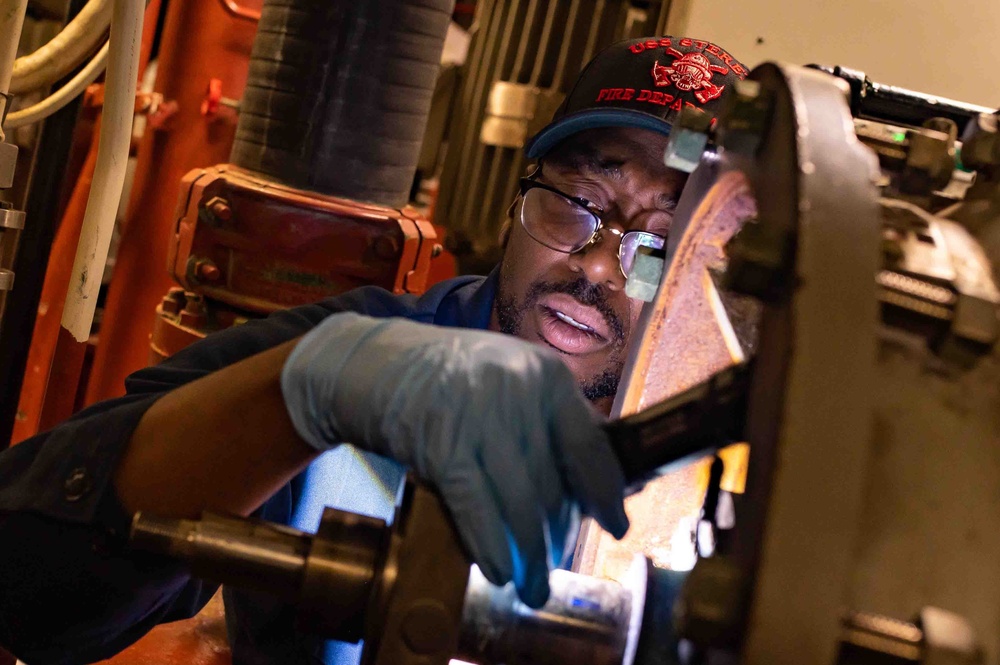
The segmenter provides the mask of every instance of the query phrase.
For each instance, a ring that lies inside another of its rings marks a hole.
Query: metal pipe
[[[512,585],[497,587],[489,583],[477,567],[472,566],[463,609],[461,636],[456,658],[486,665],[512,662],[569,663],[580,665],[622,665],[633,612],[633,591],[613,581],[557,570],[549,574],[550,596],[543,608],[534,611],[520,602]]]
[[[115,0],[110,37],[110,62],[106,79],[106,95],[95,177],[91,191],[61,324],[69,330],[77,341],[82,342],[89,337],[99,290],[124,182],[131,136],[145,0]]]
[[[452,0],[371,0],[325,3],[302,0],[281,1],[265,2],[251,58],[247,85],[244,91],[230,162],[297,188],[398,208],[408,202],[453,4]]]
[[[306,571],[307,558],[313,537],[308,534],[265,522],[257,522],[241,518],[207,515],[202,520],[189,520],[164,518],[139,512],[132,518],[131,545],[136,549],[160,553],[183,560],[190,566],[194,574],[214,581],[268,593],[287,601],[295,600],[299,596]]]
[[[125,376],[148,365],[155,307],[175,283],[169,271],[149,268],[168,264],[168,239],[173,237],[178,189],[183,177],[193,169],[227,162],[236,124],[235,114],[221,113],[209,119],[199,113],[208,79],[222,79],[225,96],[239,97],[244,88],[256,24],[230,17],[217,2],[169,2],[165,10],[154,91],[177,106],[166,124],[149,123],[139,144],[136,171],[113,273],[107,291],[98,344],[86,388],[85,405],[123,394]],[[156,13],[147,13],[147,22],[155,21]]]
[[[895,123],[919,126],[928,119],[934,117],[945,117],[955,121],[961,131],[968,121],[982,113],[993,114],[996,109],[962,102],[875,82],[868,78],[864,72],[840,66],[832,67],[812,64],[808,66],[845,80],[851,89],[850,104],[852,114],[856,117],[867,117]]]

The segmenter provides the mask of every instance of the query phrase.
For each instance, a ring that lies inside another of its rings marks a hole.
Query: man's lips
[[[590,353],[606,346],[611,336],[608,324],[603,315],[594,308],[582,304],[570,295],[555,293],[542,297],[537,304],[536,311],[539,334],[549,345],[567,354],[579,354]]]

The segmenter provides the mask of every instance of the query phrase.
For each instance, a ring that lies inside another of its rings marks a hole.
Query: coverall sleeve
[[[127,552],[120,544],[130,522],[109,484],[111,475],[138,422],[154,401],[174,388],[303,334],[331,313],[348,309],[367,309],[349,296],[287,311],[214,334],[159,365],[136,372],[126,380],[126,396],[92,406],[57,427],[0,453],[0,645],[31,665],[92,662],[117,653],[159,623],[193,616],[210,598],[216,587],[191,579],[179,564],[156,556]]]

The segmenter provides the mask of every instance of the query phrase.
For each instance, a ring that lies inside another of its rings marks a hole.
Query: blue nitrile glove
[[[603,527],[620,539],[629,528],[623,506],[624,477],[600,426],[601,417],[582,396],[571,373],[553,352],[510,336],[489,332],[433,326],[402,319],[375,319],[351,313],[334,314],[301,339],[285,363],[281,379],[285,402],[297,432],[310,444],[321,451],[346,441],[406,464],[440,491],[471,557],[490,581],[499,586],[513,579],[524,603],[537,608],[548,598],[548,568],[559,564],[572,546],[579,508],[597,519]]]

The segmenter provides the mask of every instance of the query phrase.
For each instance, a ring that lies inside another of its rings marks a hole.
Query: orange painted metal
[[[100,120],[94,123],[87,155],[77,178],[54,240],[42,289],[11,439],[12,444],[25,440],[72,414],[85,351],[85,344],[80,344],[60,333],[62,312],[91,185],[95,170]],[[95,108],[89,101],[83,105],[89,115],[93,116]]]
[[[95,665],[230,665],[231,655],[227,640],[222,598],[217,593],[199,615],[192,619],[158,626],[138,642],[111,659],[99,662]]]
[[[140,50],[140,57],[138,70],[141,76],[148,66],[151,53],[152,46],[159,22],[159,16],[162,3],[162,0],[149,0],[144,15],[144,19]]]
[[[238,18],[255,22],[259,21],[261,14],[259,10],[247,8],[241,5],[234,0],[219,0],[222,5],[229,13]]]
[[[634,352],[632,366],[622,382],[621,415],[631,414],[653,405],[707,379],[719,371],[746,359],[727,317],[709,270],[725,266],[724,246],[746,220],[755,215],[756,203],[741,173],[729,171],[710,188],[695,211],[649,313],[648,322]],[[622,580],[636,552],[645,554],[662,568],[685,567],[685,550],[690,551],[691,541],[682,542],[698,517],[707,484],[707,467],[710,457],[654,480],[642,492],[626,500],[626,509],[633,525],[624,539],[619,542],[590,523],[579,552],[581,572]],[[747,446],[738,444],[722,452],[727,471],[722,483],[730,491],[741,491],[746,468]]]
[[[229,164],[192,171],[184,177],[168,263],[175,278],[188,291],[196,291],[206,298],[253,313],[264,314],[287,307],[309,303],[365,285],[375,285],[400,293],[424,291],[436,236],[433,226],[409,208],[399,210],[295,189]]]
[[[85,96],[82,114],[75,141],[87,143],[86,155],[77,174],[53,243],[36,319],[11,440],[12,445],[52,427],[69,417],[82,406],[82,388],[86,383],[83,371],[86,356],[93,353],[93,344],[76,342],[60,325],[62,312],[82,223],[94,174],[99,137],[100,112],[104,101],[104,84],[88,86]],[[137,93],[135,110],[137,114],[156,113],[161,100],[157,94]]]
[[[179,181],[193,168],[227,161],[236,126],[236,113],[226,107],[212,117],[201,116],[200,109],[210,78],[221,79],[226,97],[240,98],[245,84],[256,23],[232,17],[220,3],[197,0],[171,0],[162,34],[155,91],[163,95],[162,113],[150,122],[139,148],[136,174],[113,277],[109,287],[94,365],[86,393],[87,404],[124,393],[124,376],[146,365],[155,308],[174,282],[165,267],[170,239],[176,223],[175,213]],[[260,9],[263,0],[241,0],[243,8]]]
[[[192,171],[183,178],[168,262],[173,275],[182,286],[170,289],[157,306],[149,353],[150,362],[159,362],[209,333],[279,309],[305,304],[365,285],[376,285],[397,293],[422,293],[431,280],[454,276],[454,266],[445,264],[435,227],[410,207],[399,210],[295,189],[230,164]]]

